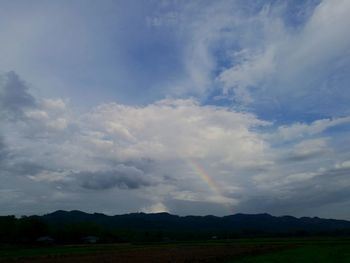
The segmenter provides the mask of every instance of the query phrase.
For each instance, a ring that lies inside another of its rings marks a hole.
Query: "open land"
[[[0,262],[31,263],[42,263],[46,262],[61,263],[79,262],[94,263],[125,262],[135,263],[138,262],[194,262],[235,262],[244,263],[267,262],[335,262],[339,263],[346,262],[350,262],[350,239],[342,238],[280,238],[272,238],[270,239],[243,239],[219,241],[197,242],[165,243],[161,244],[157,243],[133,244],[84,245],[35,247],[2,247],[0,250]]]

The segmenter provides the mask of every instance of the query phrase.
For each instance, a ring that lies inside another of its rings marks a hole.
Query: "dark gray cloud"
[[[2,164],[5,163],[5,159],[7,159],[9,154],[7,150],[7,148],[4,142],[2,137],[0,135],[0,168]]]
[[[121,165],[112,170],[92,172],[81,172],[75,175],[74,175],[80,182],[81,187],[92,190],[103,190],[110,189],[116,187],[123,189],[137,189],[144,186],[149,186],[153,184],[147,177],[144,172],[134,167]]]
[[[326,153],[326,151],[314,151],[316,152],[304,153],[293,153],[289,154],[283,158],[282,157],[282,161],[291,162],[301,162],[308,161],[312,159],[314,159],[320,157]]]
[[[248,213],[264,212],[268,211],[273,214],[291,214],[299,216],[313,216],[318,214],[326,208],[346,202],[350,202],[350,164],[346,162],[317,173],[312,177],[303,179],[299,178],[298,180],[292,181],[286,184],[277,185],[275,188],[271,188],[266,191],[257,191],[248,196],[240,196],[241,201],[237,208],[240,211]],[[334,215],[327,215],[330,217],[343,218],[342,211],[339,211],[339,215],[333,211]]]
[[[338,187],[316,184],[314,185],[311,183],[305,186],[299,185],[297,187],[287,190],[282,193],[278,194],[264,193],[255,195],[245,199],[242,199],[240,204],[235,208],[239,211],[246,213],[260,213],[268,211],[269,213],[277,215],[290,214],[298,216],[313,216],[318,215],[327,207],[328,207],[350,201],[349,191],[350,193],[350,185],[346,184],[343,186],[336,186]],[[340,213],[329,214],[328,217],[341,218],[342,211],[337,211]]]
[[[36,162],[21,159],[21,158],[18,154],[14,152],[5,144],[4,140],[0,135],[0,167],[2,171],[7,173],[11,175],[12,176],[28,176],[35,175],[45,170],[48,170],[42,164],[34,163]]]
[[[28,87],[26,83],[20,79],[18,75],[15,72],[11,71],[0,76],[0,114],[8,118],[16,118],[22,116],[23,112],[23,109],[30,107],[34,107],[36,103],[35,99],[28,91]]]
[[[33,176],[38,174],[43,171],[47,171],[47,167],[46,169],[43,165],[32,162],[26,161],[22,161],[24,162],[16,162],[12,164],[13,165],[7,167],[7,170],[11,172],[12,175],[23,176]]]

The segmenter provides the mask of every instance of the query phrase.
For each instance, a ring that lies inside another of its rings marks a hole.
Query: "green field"
[[[243,263],[273,263],[277,262],[292,263],[324,263],[328,262],[345,263],[350,263],[350,242],[342,243],[344,242],[329,242],[331,243],[317,244],[306,244],[300,245],[295,248],[279,251],[277,251],[261,255],[245,257],[239,260],[231,260],[226,263],[232,262]]]
[[[74,262],[125,262],[122,260],[127,260],[127,262],[171,262],[172,258],[176,262],[222,262],[227,263],[236,262],[240,263],[275,262],[297,263],[310,262],[335,262],[339,263],[346,262],[350,262],[350,239],[340,238],[271,238],[269,239],[243,239],[216,241],[190,242],[154,243],[97,245],[76,245],[37,247],[0,247],[0,262],[55,262],[59,263]]]

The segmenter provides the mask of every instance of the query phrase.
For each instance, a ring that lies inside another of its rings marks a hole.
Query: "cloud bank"
[[[82,114],[77,112],[69,102],[61,99],[46,99],[32,96],[26,82],[13,72],[2,75],[1,92],[1,141],[0,145],[1,187],[0,191],[3,213],[39,213],[50,207],[63,209],[78,208],[89,211],[100,210],[109,213],[164,210],[181,214],[191,213],[198,214],[228,214],[234,212],[257,212],[270,211],[277,213],[308,214],[308,205],[315,207],[314,213],[321,214],[335,206],[350,201],[345,193],[349,191],[350,181],[348,177],[350,154],[348,147],[339,148],[338,143],[347,140],[346,132],[337,129],[337,136],[332,136],[332,127],[349,127],[350,117],[317,120],[310,123],[297,123],[282,125],[260,119],[255,114],[231,110],[221,106],[202,105],[193,99],[167,99],[143,106],[131,106],[114,103],[101,104]],[[340,212],[334,216],[345,217],[344,213]],[[11,97],[15,90],[17,100]]]

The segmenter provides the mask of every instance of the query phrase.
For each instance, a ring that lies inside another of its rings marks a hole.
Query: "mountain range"
[[[277,217],[266,213],[262,214],[237,214],[220,217],[210,215],[206,216],[180,216],[167,213],[155,213],[151,214],[141,213],[134,213],[110,216],[99,213],[95,213],[91,214],[76,210],[72,211],[64,211],[60,210],[55,212],[38,217],[49,224],[57,226],[70,224],[83,223],[93,223],[107,228],[120,229],[142,230],[201,231],[227,231],[240,233],[244,232],[265,233],[294,233],[298,232],[315,233],[330,233],[343,232],[350,233],[350,221],[330,219],[324,219],[316,217],[304,217],[298,218],[291,216],[281,216]]]

